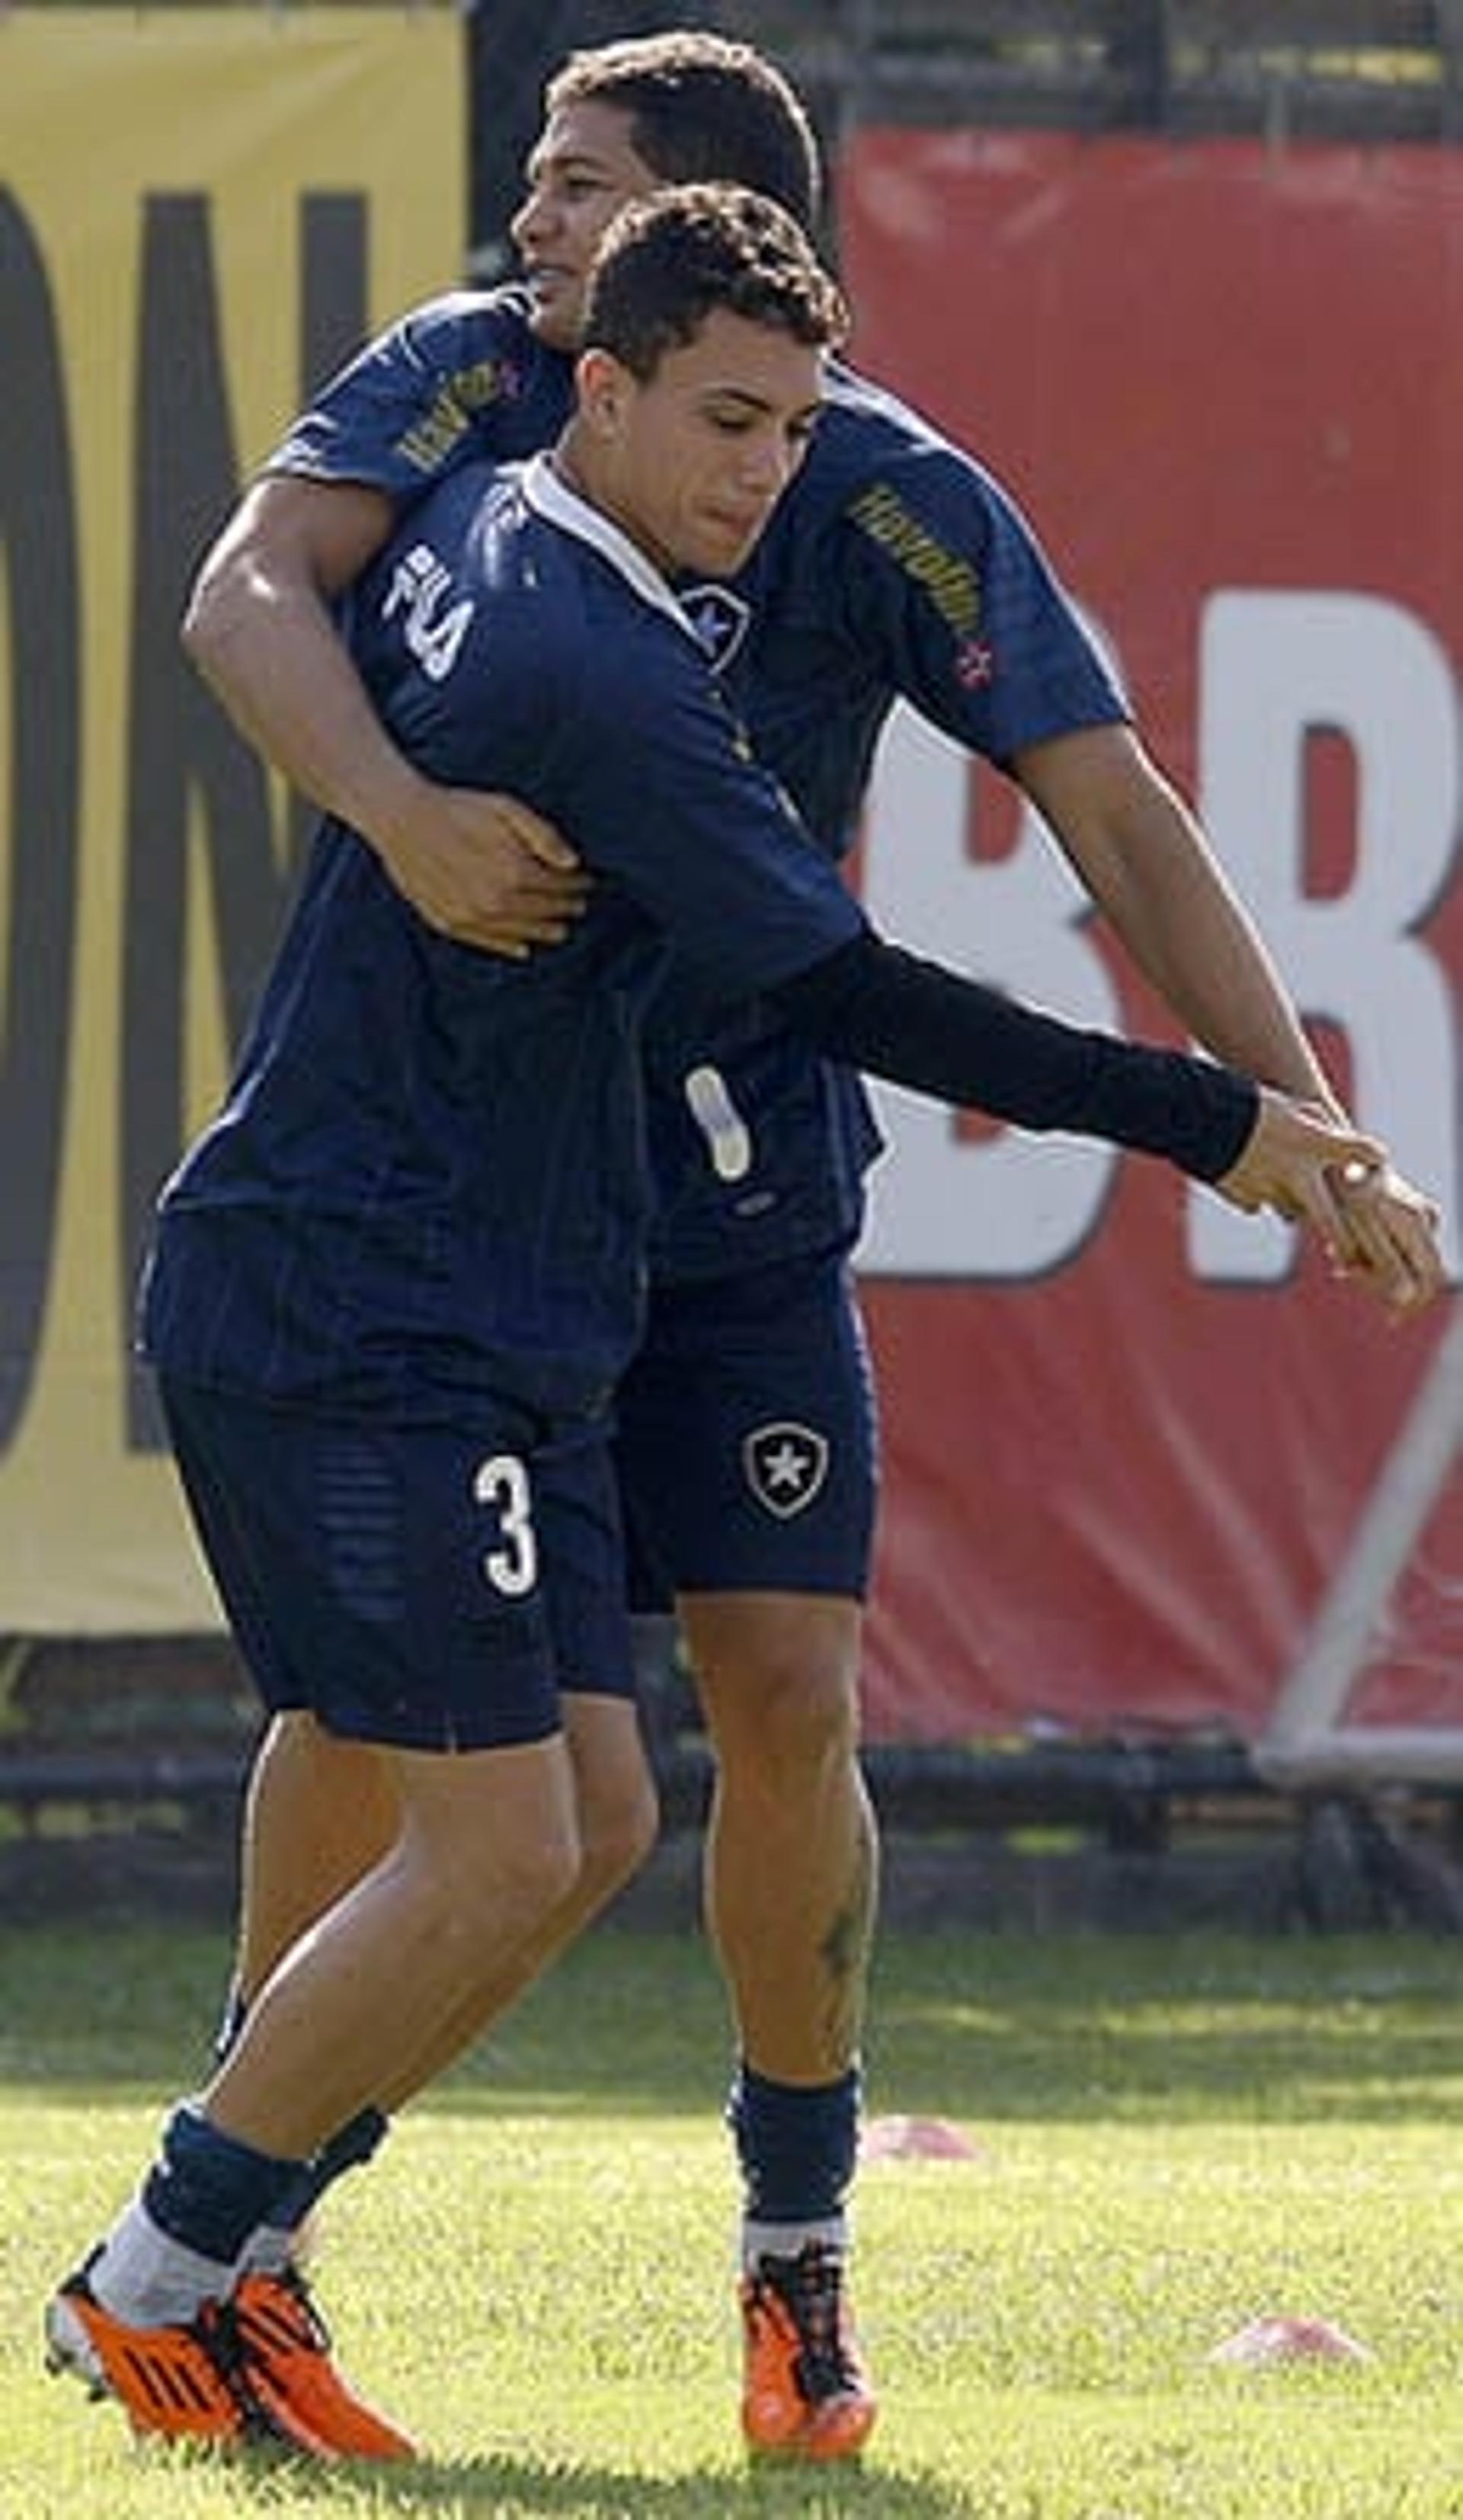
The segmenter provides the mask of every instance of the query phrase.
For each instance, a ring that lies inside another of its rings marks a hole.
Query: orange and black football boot
[[[374,2460],[403,2460],[419,2455],[416,2444],[395,2423],[367,2405],[350,2387],[333,2362],[330,2336],[300,2271],[292,2265],[277,2272],[253,2272],[241,2279],[231,2304],[246,2387],[265,2410],[287,2427],[302,2427],[335,2456]]]
[[[329,2454],[328,2446],[306,2424],[259,2403],[245,2373],[230,2303],[206,2301],[190,2322],[142,2328],[117,2319],[94,2299],[84,2269],[67,2280],[46,2307],[47,2368],[78,2377],[94,2398],[113,2397],[123,2409],[135,2434],[232,2448],[264,2444],[319,2457]]]
[[[842,2252],[811,2240],[794,2257],[760,2256],[743,2279],[741,2298],[745,2336],[745,2368],[742,2420],[745,2437],[754,2452],[802,2459],[828,2461],[856,2456],[873,2429],[878,2408],[859,2349],[845,2289]]]

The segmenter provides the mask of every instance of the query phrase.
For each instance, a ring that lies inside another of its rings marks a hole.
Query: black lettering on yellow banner
[[[234,731],[180,651],[177,629],[199,561],[239,494],[240,478],[220,333],[218,281],[206,196],[148,198],[141,259],[130,674],[122,1028],[121,1158],[123,1296],[137,1282],[159,1186],[176,1164],[186,1144],[187,940],[189,912],[210,905],[230,1050],[237,1053],[292,884],[295,866],[276,855],[270,788],[258,758]],[[301,204],[301,396],[357,342],[364,328],[364,200],[339,196]],[[163,1441],[149,1384],[134,1377],[128,1412],[130,1444],[148,1449]],[[207,884],[191,881],[190,842],[202,830]]]
[[[216,1105],[286,904],[310,816],[266,774],[183,657],[178,629],[192,574],[242,487],[315,385],[377,327],[459,277],[467,195],[463,28],[454,7],[246,10],[201,3],[161,14],[100,6],[13,12],[0,35],[5,158],[0,203],[0,1633],[161,1632],[217,1618],[130,1355],[137,1277],[157,1195],[185,1145]]]
[[[35,240],[15,198],[0,191],[0,328],[9,375],[25,385],[0,396],[0,567],[4,571],[0,623],[9,623],[9,913],[0,946],[0,1452],[8,1445],[26,1406],[36,1360],[57,1230],[74,968],[80,745],[79,583],[69,432],[57,319]]]

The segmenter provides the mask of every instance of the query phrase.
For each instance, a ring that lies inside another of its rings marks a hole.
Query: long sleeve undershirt
[[[1191,1175],[1212,1182],[1229,1170],[1247,1143],[1260,1107],[1257,1087],[1241,1073],[1204,1058],[1069,1025],[866,932],[770,992],[795,1027],[825,1053],[870,1073],[955,1105],[971,1106],[1031,1131],[1061,1130],[1106,1140],[1166,1158]]]

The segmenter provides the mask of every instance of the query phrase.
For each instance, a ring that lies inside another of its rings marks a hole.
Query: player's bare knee
[[[836,1661],[765,1656],[739,1676],[739,1685],[708,1694],[708,1718],[723,1775],[732,1770],[776,1780],[851,1763],[856,1753],[860,1726],[855,1673]]]
[[[565,1825],[534,1842],[521,1837],[497,1850],[496,1858],[480,1868],[488,1897],[530,1915],[546,1915],[571,1896],[581,1873],[584,1849],[579,1829]]]
[[[584,1858],[581,1835],[571,1817],[539,1810],[532,1820],[524,1815],[520,1825],[507,1814],[481,1814],[480,1826],[405,1828],[400,1845],[401,1858],[411,1876],[416,1903],[431,1908],[443,1937],[475,1941],[484,1914],[529,1928],[573,1892]]]

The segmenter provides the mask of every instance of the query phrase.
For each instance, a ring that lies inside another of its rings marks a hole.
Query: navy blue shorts
[[[850,1271],[842,1251],[725,1280],[654,1290],[645,1339],[617,1396],[617,1451],[627,1538],[631,1606],[638,1612],[666,1608],[676,1593],[709,1591],[796,1592],[863,1598],[867,1590],[877,1493],[877,1428],[872,1375]]]
[[[550,1436],[514,1407],[484,1407],[453,1427],[335,1420],[159,1377],[163,1409],[191,1513],[224,1609],[267,1710],[308,1709],[330,1732],[386,1746],[423,1750],[475,1749],[541,1740],[559,1730],[561,1691],[633,1692],[620,1521],[606,1426],[580,1424]]]

